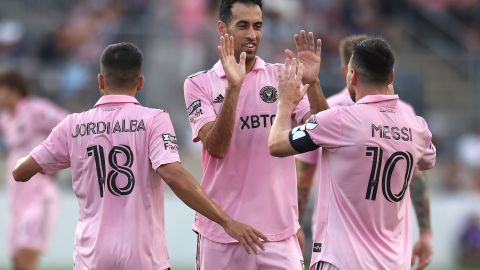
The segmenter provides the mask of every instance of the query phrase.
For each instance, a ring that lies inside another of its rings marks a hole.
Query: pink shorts
[[[15,211],[10,215],[11,217],[9,232],[9,244],[10,254],[13,258],[21,249],[31,249],[43,252],[46,248],[51,236],[54,223],[58,213],[58,196],[52,196],[48,198],[34,199],[39,203],[31,204],[26,208],[16,207]]]
[[[273,270],[304,270],[304,263],[300,247],[297,239],[295,235],[285,240],[276,242],[264,242],[265,251],[260,250],[258,255],[247,253],[241,244],[237,243],[219,243],[211,241],[206,238],[199,235],[197,245],[197,251],[196,270]]]
[[[310,267],[310,270],[339,270],[339,268],[338,268],[332,264],[328,263],[329,262],[320,261]]]

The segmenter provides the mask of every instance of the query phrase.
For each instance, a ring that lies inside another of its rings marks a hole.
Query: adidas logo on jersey
[[[224,99],[223,95],[221,94],[219,94],[213,101],[214,105],[216,103],[223,103]]]

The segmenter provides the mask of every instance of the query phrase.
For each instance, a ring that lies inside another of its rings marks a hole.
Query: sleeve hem
[[[156,160],[153,164],[152,162],[152,169],[154,169],[156,171],[160,166],[171,163],[177,162],[181,162],[179,157],[177,155],[177,157],[165,159],[157,161]]]
[[[212,115],[201,119],[198,124],[195,125],[196,127],[193,131],[192,141],[196,143],[196,142],[200,141],[199,134],[199,132],[204,125],[210,122],[212,122],[216,120],[216,116],[214,115]]]

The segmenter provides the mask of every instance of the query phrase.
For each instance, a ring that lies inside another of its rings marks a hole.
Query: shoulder
[[[187,79],[192,79],[196,77],[200,76],[207,73],[210,70],[201,70],[203,71],[199,71],[188,76],[187,75]]]
[[[406,111],[406,112],[410,113],[414,115],[416,115],[416,113],[413,107],[408,103],[404,101],[399,99],[398,104],[399,108]]]
[[[221,80],[213,70],[214,69],[209,69],[211,70],[201,71],[193,74],[187,77],[184,83],[184,91],[187,92],[195,91],[201,89],[209,89],[212,84],[214,85],[216,82],[220,82]]]

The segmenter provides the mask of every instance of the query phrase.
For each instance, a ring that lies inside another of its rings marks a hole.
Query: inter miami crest
[[[277,90],[275,87],[271,86],[264,86],[260,91],[260,96],[263,101],[267,103],[274,103],[277,99],[278,98],[277,94]]]

